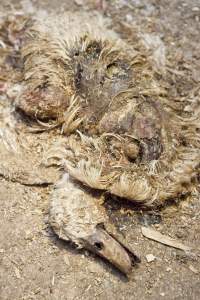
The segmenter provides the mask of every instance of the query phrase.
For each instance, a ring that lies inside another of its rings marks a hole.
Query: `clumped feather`
[[[200,135],[199,126],[200,112],[197,105],[199,94],[199,90],[192,91],[190,95],[185,99],[172,98],[162,82],[157,79],[158,70],[152,65],[152,61],[142,45],[139,36],[128,46],[110,30],[106,30],[102,33],[101,23],[98,18],[85,19],[83,23],[78,23],[76,17],[72,18],[68,14],[61,22],[58,18],[53,23],[51,17],[43,23],[35,23],[28,31],[28,36],[23,47],[22,54],[24,61],[24,89],[18,99],[17,105],[32,117],[56,119],[57,124],[62,124],[62,133],[68,135],[67,147],[67,155],[63,154],[66,168],[70,175],[93,189],[104,189],[118,196],[149,206],[163,204],[167,199],[176,197],[185,192],[196,174],[200,159]]]

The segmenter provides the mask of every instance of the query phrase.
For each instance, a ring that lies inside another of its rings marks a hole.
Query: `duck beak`
[[[97,226],[96,229],[93,234],[85,238],[83,242],[85,248],[91,251],[107,260],[118,269],[123,273],[126,275],[130,274],[132,267],[136,263],[140,262],[140,259],[122,242],[112,234],[107,232],[105,228],[102,228],[102,226]]]

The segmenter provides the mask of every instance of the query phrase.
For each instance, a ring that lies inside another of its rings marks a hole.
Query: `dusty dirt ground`
[[[129,280],[115,270],[108,264],[84,251],[79,251],[56,237],[49,227],[48,222],[48,210],[49,206],[48,195],[53,186],[29,186],[11,181],[3,176],[0,179],[0,300],[21,299],[64,299],[68,300],[83,299],[145,299],[154,300],[161,299],[172,300],[187,299],[196,300],[200,298],[200,205],[198,189],[190,196],[178,203],[167,206],[160,211],[141,211],[130,205],[109,200],[107,204],[109,213],[118,228],[130,244],[141,257],[142,262],[133,272]],[[200,28],[200,9],[199,0],[182,0],[166,1],[152,0],[148,1],[132,0],[104,1],[103,6],[101,1],[72,0],[52,1],[10,1],[0,0],[0,12],[9,13],[14,9],[33,14],[38,13],[47,14],[52,11],[79,10],[97,10],[111,20],[113,28],[125,39],[131,38],[131,28],[137,25],[143,34],[154,36],[156,46],[156,36],[163,43],[167,57],[173,62],[179,60],[179,71],[171,74],[171,80],[175,81],[174,77],[183,74],[186,78],[184,82],[179,81],[179,93],[187,95],[190,89],[199,85],[200,77],[200,56],[199,52]],[[194,248],[190,254],[149,240],[142,236],[141,225],[149,225],[167,235],[175,238]],[[27,154],[37,165],[38,157],[45,153],[45,142],[47,138],[53,140],[53,133],[43,133],[39,135],[27,134],[20,131],[18,139],[22,142],[27,143],[32,150]],[[147,262],[146,257],[150,253],[156,257],[153,262]],[[7,104],[1,103],[2,111]],[[191,81],[187,78],[190,71]],[[1,162],[5,159],[1,154]],[[52,176],[59,176],[56,172]]]

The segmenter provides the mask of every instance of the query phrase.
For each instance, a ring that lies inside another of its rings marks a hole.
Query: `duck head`
[[[69,179],[69,175],[64,175],[63,179],[57,184],[51,196],[50,217],[50,224],[59,237],[64,240],[74,243],[77,247],[86,249],[102,257],[113,265],[123,273],[127,275],[130,273],[134,264],[140,261],[138,257],[134,253],[126,244],[116,231],[112,224],[109,221],[109,219],[99,197],[95,197],[86,191],[78,184]]]

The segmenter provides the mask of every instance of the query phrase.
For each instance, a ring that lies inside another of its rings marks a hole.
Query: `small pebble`
[[[16,278],[19,279],[21,278],[20,272],[18,268],[16,266],[14,271],[15,271]]]
[[[131,14],[127,14],[126,16],[126,20],[129,24],[130,23],[133,21],[133,18]]]
[[[194,12],[196,12],[200,10],[200,8],[198,7],[193,7],[192,10]]]
[[[84,3],[83,0],[74,0],[75,4],[78,6],[83,6]]]
[[[146,259],[148,263],[153,261],[157,258],[152,254],[147,254],[146,257]]]

